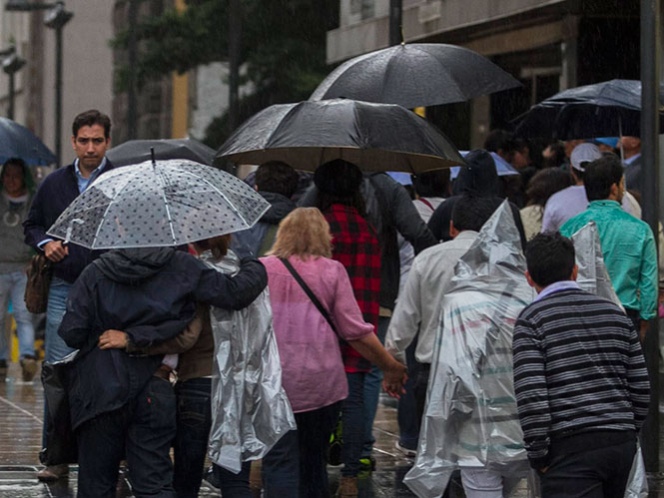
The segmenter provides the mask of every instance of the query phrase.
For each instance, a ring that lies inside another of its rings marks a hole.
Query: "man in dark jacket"
[[[476,149],[467,154],[465,158],[467,165],[461,168],[458,176],[453,185],[453,191],[454,195],[441,204],[434,212],[428,223],[429,228],[437,240],[445,242],[452,239],[449,231],[453,208],[458,198],[465,193],[490,198],[497,209],[505,198],[493,158],[490,153],[482,149]],[[522,247],[525,248],[526,242],[525,232],[518,207],[510,202],[510,206],[513,213],[515,222],[521,238]]]
[[[67,246],[61,241],[48,236],[46,232],[70,203],[100,175],[112,169],[113,165],[104,156],[110,144],[111,123],[109,117],[96,110],[91,110],[79,114],[74,120],[72,128],[72,145],[77,157],[73,164],[56,170],[45,178],[34,197],[27,219],[23,224],[26,244],[43,253],[53,264],[53,278],[50,286],[46,317],[45,342],[45,361],[54,362],[61,360],[72,351],[57,334],[58,328],[64,314],[67,297],[72,284],[83,270],[99,253],[76,245]],[[45,468],[38,472],[38,479],[46,481],[55,480],[67,474],[68,470],[67,466],[62,465]],[[44,435],[43,444],[45,448],[47,441]]]
[[[72,424],[77,436],[79,461],[78,498],[114,497],[120,461],[126,457],[133,492],[137,497],[152,496],[175,498],[172,482],[172,467],[169,451],[175,432],[175,398],[162,355],[131,355],[120,349],[108,349],[100,337],[106,330],[123,330],[136,347],[142,348],[173,337],[183,330],[194,315],[196,301],[224,308],[240,309],[251,303],[267,285],[267,275],[262,265],[255,259],[244,259],[239,274],[231,277],[206,266],[191,255],[169,248],[119,249],[106,253],[84,270],[71,289],[59,333],[69,347],[80,349],[68,376]]]
[[[259,166],[255,174],[255,189],[272,206],[252,228],[233,234],[232,247],[233,251],[240,256],[252,256],[259,257],[264,255],[271,247],[274,241],[278,225],[296,206],[291,199],[298,187],[299,178],[298,174],[292,167],[285,163],[277,161],[270,161]]]

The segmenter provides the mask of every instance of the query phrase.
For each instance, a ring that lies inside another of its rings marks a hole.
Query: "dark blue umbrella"
[[[27,128],[7,118],[0,117],[0,163],[4,163],[8,159],[14,157],[18,157],[22,159],[29,165],[35,166],[40,165],[48,165],[56,162],[56,156],[44,144],[39,138]]]
[[[640,136],[641,96],[641,80],[611,80],[605,82],[573,88],[561,92],[539,103],[513,121],[516,125],[515,133],[525,138],[542,137],[564,140],[590,138],[609,136]],[[664,122],[660,111],[661,126]]]

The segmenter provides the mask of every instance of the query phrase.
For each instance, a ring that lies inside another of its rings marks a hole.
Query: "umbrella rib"
[[[104,220],[106,219],[106,215],[109,211],[111,207],[115,204],[117,199],[122,191],[127,186],[129,182],[127,182],[123,188],[119,189],[114,197],[113,197],[108,205],[104,211],[100,222],[98,226],[93,239],[90,246],[90,249],[94,249],[96,241],[98,240],[98,237],[103,225]]]
[[[177,241],[174,228],[173,221],[170,210],[170,206],[168,200],[166,196],[165,187],[171,183],[167,182],[165,176],[159,171],[157,177],[162,184],[161,192],[165,207],[168,221],[173,242],[173,245],[177,245]],[[157,172],[157,168],[155,165],[155,172]]]

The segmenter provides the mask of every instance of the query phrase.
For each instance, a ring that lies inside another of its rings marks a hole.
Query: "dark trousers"
[[[413,341],[406,350],[406,359],[408,371],[408,380],[404,386],[405,392],[399,399],[397,415],[399,428],[399,443],[406,448],[416,450],[418,445],[421,417],[421,413],[418,413],[417,403],[415,389],[421,366],[415,357],[415,352],[417,345],[417,341]]]
[[[79,452],[78,498],[115,498],[120,461],[126,457],[129,469],[129,480],[135,497],[176,498],[172,485],[172,466],[169,452],[175,432],[175,398],[171,384],[164,379],[152,377],[137,397],[121,408],[98,416],[80,426],[77,432]]]
[[[295,414],[297,430],[286,433],[263,458],[262,471],[264,498],[291,498],[297,496],[301,498],[329,498],[329,488],[325,457],[330,435],[338,419],[341,401],[316,410]],[[299,494],[295,495],[294,490],[299,490]]]
[[[364,385],[365,373],[347,373],[346,376],[348,381],[349,393],[347,398],[343,401],[342,422],[342,437],[343,441],[342,452],[342,461],[344,465],[341,471],[341,475],[349,477],[356,477],[360,471],[361,467],[360,461],[364,440],[365,429],[364,426],[365,421],[364,412]]]
[[[552,460],[548,469],[544,474],[540,473],[541,492],[542,498],[623,498],[636,450],[636,440],[601,448],[567,454],[557,454],[552,450]]]
[[[173,443],[174,453],[174,477],[173,484],[178,498],[197,498],[201,486],[211,425],[211,378],[195,378],[176,384],[175,390],[177,401],[177,426],[176,435]],[[224,498],[252,498],[249,484],[250,462],[243,462],[240,474],[235,474],[221,467],[215,465],[213,470],[215,479],[219,484]]]

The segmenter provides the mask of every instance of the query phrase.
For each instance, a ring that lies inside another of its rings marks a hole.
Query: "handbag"
[[[42,464],[49,466],[63,464],[76,463],[78,459],[77,451],[78,446],[71,422],[70,407],[68,391],[68,372],[79,351],[75,351],[60,361],[53,363],[43,362],[41,377],[43,385],[45,402],[48,407],[47,413],[48,417],[45,421],[45,430],[47,445],[40,452],[39,457]]]
[[[26,308],[32,313],[38,314],[46,312],[48,300],[48,294],[53,272],[51,263],[44,254],[38,254],[33,256],[26,270],[27,278],[27,282],[24,297]]]

